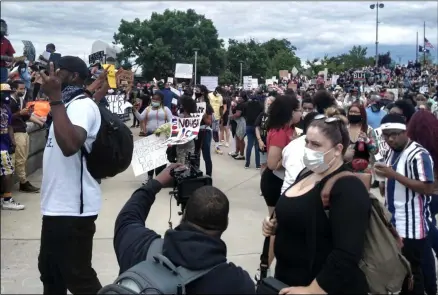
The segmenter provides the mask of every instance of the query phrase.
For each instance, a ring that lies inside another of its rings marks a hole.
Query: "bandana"
[[[64,104],[65,104],[69,103],[72,99],[84,93],[84,89],[80,87],[76,86],[66,86],[62,91],[62,100]]]

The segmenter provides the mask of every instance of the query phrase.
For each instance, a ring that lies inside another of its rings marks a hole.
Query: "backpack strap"
[[[181,281],[181,294],[186,294],[185,290],[185,286],[196,280],[202,277],[214,269],[223,264],[224,263],[220,263],[212,267],[206,269],[200,270],[190,270],[182,266],[176,267],[168,258],[161,254],[158,254],[153,256],[154,261],[163,265],[173,273],[179,276]]]
[[[162,253],[162,250],[164,239],[160,238],[155,238],[151,243],[147,252],[147,255],[146,260],[150,260],[155,256]]]
[[[353,173],[348,171],[344,171],[330,177],[325,183],[321,192],[321,196],[324,207],[328,207],[330,202],[330,194],[334,184],[341,178],[343,177],[350,176],[354,176],[360,179],[363,183],[369,192],[371,188],[371,181],[372,179],[371,174],[365,173]]]
[[[89,154],[84,146],[82,146],[80,152],[81,150],[80,161],[80,187],[80,214],[84,213],[83,212],[84,207],[83,192],[83,168],[84,170],[83,159]],[[65,108],[67,109],[74,101],[87,98],[87,96],[81,94],[72,99],[71,101],[66,104]]]

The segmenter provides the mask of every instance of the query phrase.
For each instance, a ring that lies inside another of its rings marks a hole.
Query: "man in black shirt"
[[[254,147],[255,153],[256,169],[260,169],[260,161],[259,146],[256,139],[255,126],[255,122],[257,118],[263,111],[263,105],[260,101],[250,97],[246,103],[245,112],[244,116],[246,121],[246,133],[247,137],[246,158],[245,169],[249,169],[251,157],[252,148]]]
[[[172,262],[176,267],[181,266],[191,270],[207,269],[217,265],[215,269],[198,279],[187,285],[186,294],[255,294],[255,285],[246,271],[232,263],[227,262],[227,248],[221,237],[228,225],[229,201],[222,191],[211,186],[204,186],[194,191],[188,201],[179,226],[174,229],[167,230],[163,237],[162,248],[162,254]],[[171,164],[152,180],[134,192],[117,217],[115,224],[114,247],[121,273],[146,259],[149,248],[153,241],[162,238],[155,231],[144,225],[157,195],[160,190],[173,182],[170,172],[172,168],[178,168],[182,164]]]
[[[29,110],[25,108],[24,93],[25,95],[25,84],[21,81],[17,80],[10,83],[11,90],[15,91],[11,95],[10,107],[12,115],[12,120],[11,124],[13,128],[16,143],[15,152],[12,157],[14,164],[16,174],[20,182],[19,186],[19,190],[23,192],[35,193],[39,192],[39,188],[35,187],[27,180],[26,169],[26,165],[29,152],[29,137],[27,133],[27,126],[26,121],[30,119],[30,115]]]

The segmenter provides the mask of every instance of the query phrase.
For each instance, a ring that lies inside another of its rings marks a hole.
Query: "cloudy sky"
[[[213,20],[221,38],[225,39],[232,38],[240,40],[254,38],[263,41],[273,38],[287,38],[298,48],[297,55],[303,59],[343,53],[355,45],[366,45],[371,56],[374,52],[376,11],[369,8],[371,2],[352,1],[348,2],[295,2],[291,1],[277,2],[205,2],[201,1],[193,2],[176,1],[172,2],[131,2],[119,1],[59,2],[51,1],[25,2],[9,2],[1,1],[1,17],[8,22],[10,39],[19,55],[23,47],[21,40],[31,40],[35,46],[38,54],[43,51],[46,43],[55,43],[57,51],[65,55],[88,56],[91,52],[91,45],[96,39],[111,43],[113,35],[117,30],[121,19],[129,20],[149,18],[152,12],[162,12],[166,9],[185,10],[191,8]],[[394,2],[384,2],[385,7],[379,10],[380,19],[379,40],[382,51],[390,50],[395,58],[404,61],[415,58],[416,31],[419,32],[420,46],[423,38],[423,22],[426,21],[426,36],[435,48],[432,52],[436,57],[438,42],[438,2],[434,1],[428,2],[424,1]]]

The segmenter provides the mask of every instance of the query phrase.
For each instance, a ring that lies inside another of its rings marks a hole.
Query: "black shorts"
[[[228,122],[228,114],[224,114],[222,117],[222,126],[227,126]]]
[[[261,177],[260,185],[260,189],[263,196],[268,207],[275,207],[278,200],[281,194],[281,188],[283,184],[283,180],[275,175],[271,169],[266,168],[263,173]]]

